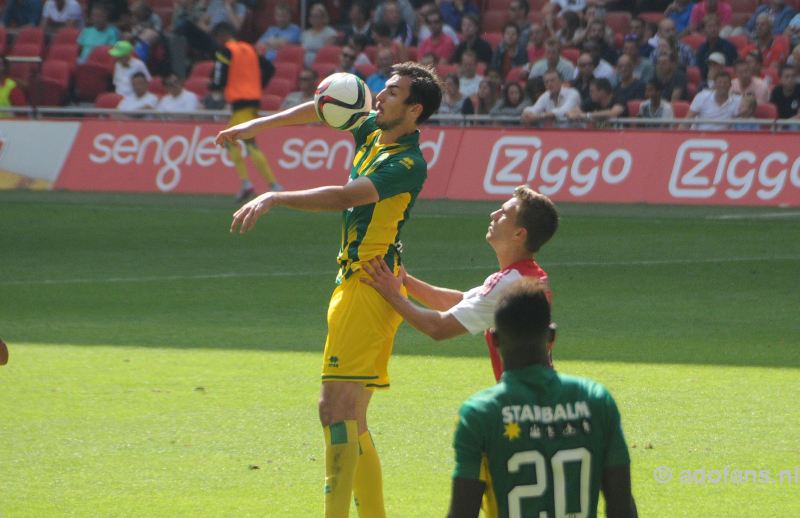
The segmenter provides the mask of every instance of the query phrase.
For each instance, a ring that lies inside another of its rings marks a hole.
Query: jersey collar
[[[547,366],[539,364],[535,364],[528,367],[504,371],[501,380],[504,381],[518,380],[526,384],[541,385],[545,385],[558,375],[555,370]]]

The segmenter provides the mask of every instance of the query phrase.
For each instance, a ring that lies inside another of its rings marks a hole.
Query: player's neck
[[[512,250],[496,250],[496,252],[500,270],[503,270],[516,263],[525,260],[534,259],[534,255],[529,253],[527,250],[519,250],[516,249]]]
[[[379,137],[379,143],[382,145],[387,145],[394,144],[402,137],[414,133],[417,129],[416,125],[401,125],[391,129],[382,131]]]
[[[521,357],[519,358],[512,355],[503,358],[504,370],[515,370],[527,368],[535,365],[546,366],[550,366],[546,357],[547,356],[534,358],[527,357]]]

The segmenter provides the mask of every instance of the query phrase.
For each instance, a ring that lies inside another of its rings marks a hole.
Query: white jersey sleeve
[[[471,334],[476,334],[494,326],[494,314],[495,306],[500,296],[507,286],[522,277],[521,273],[514,269],[495,273],[487,278],[482,286],[476,287],[466,292],[460,302],[448,310],[445,314],[454,316]]]

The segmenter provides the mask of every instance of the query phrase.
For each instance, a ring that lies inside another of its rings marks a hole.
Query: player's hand
[[[275,203],[274,197],[275,193],[271,192],[267,192],[255,198],[244,205],[234,213],[230,232],[234,233],[238,230],[241,235],[253,228],[257,220],[264,214],[270,210]]]
[[[234,143],[238,140],[244,140],[255,137],[255,134],[249,121],[228,128],[219,132],[215,140],[216,145],[223,146]]]
[[[374,258],[367,262],[361,264],[369,277],[361,277],[361,281],[372,287],[381,294],[384,298],[389,299],[396,296],[402,296],[401,288],[402,282],[400,278],[395,276],[386,263],[382,258]]]

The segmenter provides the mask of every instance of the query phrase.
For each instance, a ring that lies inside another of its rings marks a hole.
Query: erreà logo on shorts
[[[491,152],[483,183],[484,190],[489,194],[511,194],[518,185],[526,184],[546,195],[554,195],[566,187],[571,195],[578,197],[588,194],[600,180],[610,185],[619,184],[627,178],[633,166],[633,157],[627,149],[617,149],[605,154],[596,148],[586,147],[573,154],[569,150],[559,147],[545,147],[541,139],[533,136],[503,136],[496,141]]]
[[[695,138],[684,141],[678,148],[669,181],[669,192],[674,198],[697,199],[708,199],[717,194],[718,189],[722,189],[722,194],[729,199],[736,200],[744,197],[756,186],[756,197],[762,200],[771,200],[780,194],[788,182],[796,187],[800,188],[800,155],[791,157],[781,150],[758,155],[750,150],[730,151],[728,142],[721,138]]]
[[[339,360],[337,356],[330,356],[329,359],[328,363],[328,367],[337,368],[339,367]]]
[[[215,145],[215,133],[203,136],[203,127],[194,125],[190,135],[178,134],[166,136],[151,133],[145,136],[129,133],[118,135],[108,132],[98,133],[92,141],[92,150],[88,156],[90,161],[97,164],[115,164],[121,166],[138,166],[149,163],[159,167],[156,177],[156,185],[159,190],[166,192],[173,190],[180,182],[182,174],[182,166],[214,167],[220,162],[228,167],[233,167],[233,163],[229,158],[226,150]],[[246,146],[241,143],[242,153],[246,157]]]

